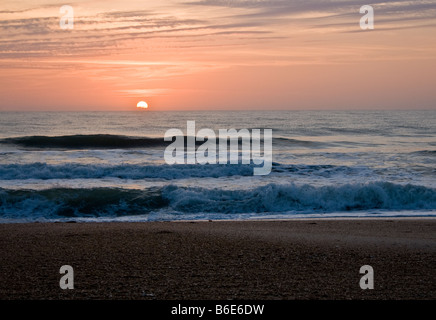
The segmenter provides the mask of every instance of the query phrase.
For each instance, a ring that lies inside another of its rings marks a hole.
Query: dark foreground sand
[[[370,219],[338,220],[317,220],[229,222],[81,223],[0,224],[0,299],[192,299],[370,299],[436,299],[436,219]],[[61,265],[71,265],[74,269],[75,289],[62,291],[59,286]],[[374,269],[374,290],[361,290],[359,268],[364,265],[371,265]]]

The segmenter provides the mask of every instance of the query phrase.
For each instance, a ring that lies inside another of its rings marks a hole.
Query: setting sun
[[[137,108],[144,108],[144,109],[148,108],[148,104],[146,102],[142,101],[141,101],[137,103]]]

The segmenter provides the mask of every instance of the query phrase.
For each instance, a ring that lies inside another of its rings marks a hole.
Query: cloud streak
[[[84,16],[79,14],[85,10],[76,10],[75,30],[68,32],[59,29],[59,14],[51,3],[40,7],[47,9],[46,16],[19,18],[10,18],[36,9],[6,10],[0,11],[0,58],[23,57],[46,57],[62,55],[78,55],[107,52],[131,49],[140,46],[134,42],[159,38],[166,39],[173,37],[185,42],[184,49],[193,41],[200,41],[206,46],[210,45],[211,37],[228,36],[223,41],[225,45],[242,41],[247,44],[256,42],[262,34],[278,39],[285,37],[291,37],[297,32],[313,32],[317,29],[321,32],[358,32],[357,25],[360,14],[358,10],[365,1],[322,0],[310,1],[296,0],[292,1],[286,0],[203,0],[179,3],[175,8],[186,13],[183,18],[169,14],[171,10],[160,9],[124,10],[105,12],[97,11]],[[436,15],[436,1],[376,1],[372,2],[376,12],[376,20],[379,30],[418,28],[422,25],[428,28]],[[201,15],[209,10],[197,12],[194,8],[225,8],[217,14]]]

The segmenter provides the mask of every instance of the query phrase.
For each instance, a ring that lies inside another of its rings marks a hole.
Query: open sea
[[[137,221],[241,219],[272,219],[338,217],[436,216],[436,111],[236,111],[170,112],[134,111],[126,112],[0,112],[0,223],[63,221]],[[164,141],[165,131],[174,128],[187,132],[187,121],[195,121],[197,130],[204,128],[218,129],[272,129],[272,170],[269,175],[261,176],[252,175],[255,164],[165,164],[164,150],[171,142]]]

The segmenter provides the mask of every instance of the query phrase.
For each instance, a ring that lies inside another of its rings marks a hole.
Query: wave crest
[[[44,180],[55,179],[90,179],[111,178],[130,179],[137,180],[151,178],[158,178],[168,180],[188,178],[195,178],[210,177],[214,178],[229,176],[253,176],[253,165],[233,165],[229,164],[221,165],[218,164],[214,165],[210,164],[200,165],[193,164],[169,165],[165,164],[159,165],[138,165],[134,164],[112,165],[95,165],[73,164],[51,165],[43,163],[33,163],[31,164],[14,164],[0,165],[0,179],[5,180],[15,180],[38,179]]]
[[[94,135],[80,135],[58,136],[31,136],[8,138],[0,140],[1,143],[12,144],[28,148],[42,148],[80,149],[95,148],[101,149],[136,148],[156,147],[168,145],[162,138],[138,137],[132,137],[120,135],[100,134]]]
[[[327,186],[317,187],[309,185],[298,186],[293,184],[289,185],[271,184],[255,188],[251,190],[224,190],[220,189],[186,188],[171,186],[166,187],[163,195],[170,203],[173,209],[184,212],[256,213],[297,211],[314,212],[329,212],[371,210],[377,209],[384,210],[403,210],[436,209],[436,190],[422,186],[408,185],[401,185],[385,182],[374,182],[366,184],[349,184],[341,186]]]
[[[410,210],[436,210],[436,189],[413,185],[401,185],[385,182],[376,182],[366,184],[351,184],[339,186],[328,186],[318,187],[307,185],[299,186],[291,184],[286,185],[272,184],[258,187],[251,190],[240,190],[188,188],[171,185],[161,188],[152,188],[144,190],[109,188],[74,189],[58,188],[43,190],[12,190],[0,189],[0,218],[5,219],[21,219],[28,220],[73,218],[131,216],[148,214],[152,212],[176,218],[197,214],[205,218],[212,213],[214,217],[231,218],[240,214],[267,214],[282,213],[291,214],[346,212],[355,212],[375,210],[393,211]]]
[[[0,143],[15,145],[26,148],[41,149],[74,149],[78,150],[83,149],[124,149],[167,147],[171,142],[164,140],[164,137],[137,137],[121,135],[101,134],[92,134],[90,135],[76,135],[54,136],[33,136],[13,137],[0,139]],[[273,138],[274,144],[285,145],[293,145],[311,147],[317,146],[324,143],[310,141],[306,141],[282,137]],[[196,146],[204,143],[203,141],[195,141]],[[184,135],[185,145],[188,137]],[[237,141],[241,143],[241,137]],[[218,146],[218,140],[216,142]]]

